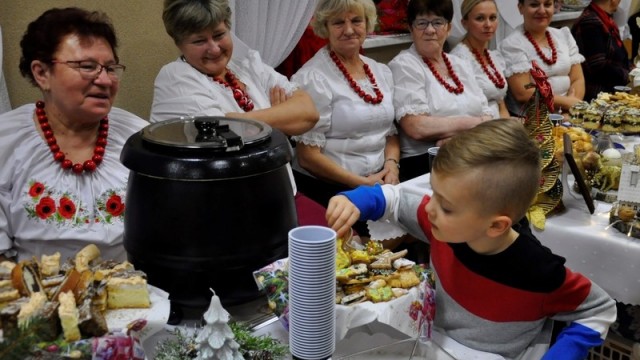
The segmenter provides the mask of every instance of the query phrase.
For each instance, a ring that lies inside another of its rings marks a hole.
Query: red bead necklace
[[[239,84],[235,75],[228,69],[226,69],[225,80],[216,77],[212,77],[215,81],[232,90],[233,97],[237,103],[245,112],[251,112],[254,108],[254,104],[247,93],[240,88]]]
[[[557,53],[556,48],[553,42],[549,31],[545,31],[545,35],[550,48],[551,48],[552,55],[551,59],[545,56],[541,50],[538,44],[533,38],[531,34],[526,30],[524,33],[526,37],[533,46],[536,51],[537,55],[548,65],[552,65],[556,63],[557,59]]]
[[[85,161],[82,164],[78,163],[74,164],[71,160],[65,158],[65,154],[61,151],[48,120],[45,110],[45,103],[42,101],[36,101],[36,113],[39,124],[48,145],[56,162],[60,162],[63,169],[67,170],[71,169],[76,174],[82,174],[83,171],[92,172],[101,164],[105,152],[105,148],[107,144],[107,139],[109,126],[107,117],[100,120],[94,153],[91,159]]]
[[[446,54],[443,51],[442,56],[444,61],[448,72],[456,87],[454,87],[444,80],[442,76],[438,72],[432,62],[427,58],[423,56],[423,60],[439,83],[447,89],[451,93],[457,94],[461,94],[464,90],[464,86],[459,79],[455,73],[453,68]]]
[[[384,96],[377,86],[377,83],[371,70],[368,64],[364,63],[363,67],[366,75],[373,87],[376,96],[374,98],[371,94],[366,94],[365,92],[357,83],[348,72],[346,68],[342,62],[335,53],[334,51],[330,51],[330,57],[338,68],[342,73],[353,90],[366,102],[372,104],[378,104],[382,102]]]
[[[495,86],[499,89],[503,89],[505,86],[505,81],[497,69],[494,63],[491,58],[490,53],[485,47],[484,52],[484,56],[486,57],[488,64],[484,62],[482,57],[478,50],[470,46],[469,46],[476,59],[481,66],[484,72]],[[490,67],[492,71],[489,71],[488,67]]]

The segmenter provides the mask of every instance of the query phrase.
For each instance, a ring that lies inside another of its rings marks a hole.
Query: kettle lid
[[[231,118],[218,116],[201,116],[197,117],[182,117],[152,124],[144,128],[141,135],[143,140],[159,145],[173,147],[199,149],[213,149],[223,151],[237,151],[245,146],[263,142],[271,137],[272,129],[269,125],[255,120]]]

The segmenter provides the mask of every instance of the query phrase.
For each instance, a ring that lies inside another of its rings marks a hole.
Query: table
[[[566,258],[566,266],[574,271],[582,273],[601,287],[612,297],[618,301],[630,304],[640,304],[640,239],[629,237],[613,228],[606,229],[609,222],[609,211],[612,204],[596,201],[596,209],[594,214],[590,215],[582,197],[574,194],[568,184],[564,184],[563,202],[566,208],[563,212],[548,216],[544,230],[534,229],[533,233],[541,242],[555,253]],[[431,193],[429,174],[399,184],[408,190],[420,194]]]

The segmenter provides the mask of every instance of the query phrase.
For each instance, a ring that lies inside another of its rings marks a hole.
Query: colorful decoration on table
[[[436,297],[435,290],[436,292],[435,277],[433,271],[429,270],[426,274],[425,279],[421,286],[422,287],[423,301],[422,303],[419,321],[419,336],[422,341],[430,340],[432,336],[433,322],[435,318],[436,308],[436,303],[435,301]]]
[[[530,136],[538,145],[540,149],[542,171],[540,181],[540,188],[536,199],[527,214],[530,222],[538,229],[544,229],[547,214],[561,206],[562,192],[562,183],[560,177],[561,169],[555,156],[555,144],[553,130],[554,126],[549,118],[549,113],[553,111],[553,93],[546,74],[533,60],[530,73],[534,82],[527,87],[534,87],[534,93],[524,107],[524,125]]]
[[[61,336],[51,342],[50,319],[34,318],[27,325],[6,333],[0,343],[0,359],[7,360],[22,360],[26,359],[49,360],[71,359],[82,360],[145,360],[145,354],[139,339],[134,331],[123,332],[119,331],[111,332],[103,336],[69,342],[65,341]]]
[[[211,288],[213,294],[209,308],[204,315],[204,319],[207,323],[201,330],[195,340],[198,353],[196,360],[215,359],[244,360],[243,356],[239,353],[239,345],[234,339],[234,335],[228,324],[230,318],[229,314],[222,306],[219,298]]]

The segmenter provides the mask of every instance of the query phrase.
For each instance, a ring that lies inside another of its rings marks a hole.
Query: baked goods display
[[[582,101],[575,104],[570,108],[569,113],[571,117],[571,122],[588,130],[598,130],[606,132],[612,132],[635,133],[640,132],[640,96],[623,92],[608,93],[602,92],[589,103]]]
[[[375,303],[393,300],[407,294],[409,290],[421,282],[420,274],[414,262],[404,258],[407,254],[407,250],[396,252],[384,249],[380,241],[369,241],[365,247],[361,249],[343,246],[342,239],[338,239],[337,244],[338,248],[336,262],[336,304],[349,305],[365,301],[370,301]]]
[[[44,255],[39,259],[26,260],[18,263],[7,261],[0,263],[0,326],[4,334],[37,318],[51,324],[52,341],[61,333],[65,341],[71,342],[83,338],[105,335],[109,330],[104,316],[107,309],[150,308],[150,297],[145,274],[135,270],[129,262],[103,261],[100,257],[100,250],[94,245],[89,245],[77,253],[75,257],[61,264],[60,254]]]

